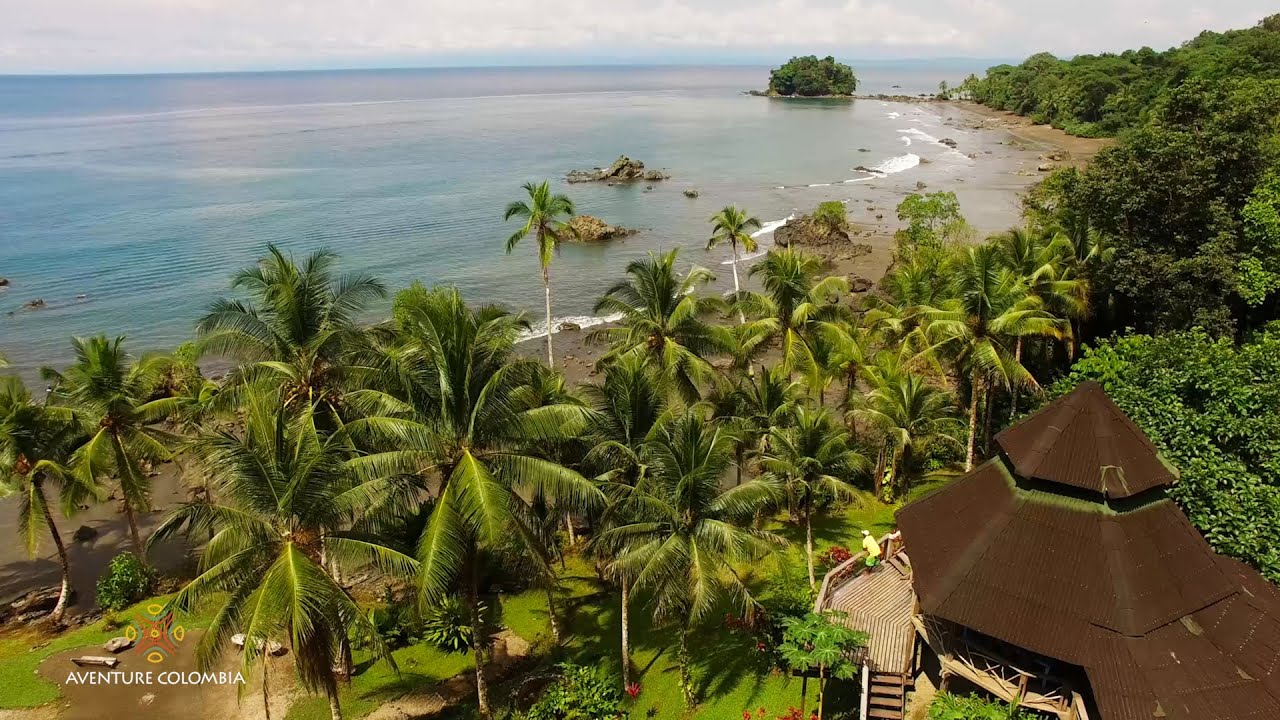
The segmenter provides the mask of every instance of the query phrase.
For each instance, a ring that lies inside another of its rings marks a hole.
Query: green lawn
[[[97,646],[123,633],[122,628],[107,629],[105,619],[49,639],[36,630],[22,629],[0,640],[0,709],[32,708],[58,700],[60,695],[58,686],[42,678],[37,672],[38,665],[51,655],[64,651],[87,646]],[[179,621],[187,630],[207,628],[212,612],[180,617]],[[164,603],[168,596],[145,600],[117,614],[121,618],[132,618],[139,608],[151,603]]]

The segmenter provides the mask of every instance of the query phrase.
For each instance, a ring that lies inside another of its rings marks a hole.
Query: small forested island
[[[808,97],[845,97],[853,95],[857,88],[857,79],[851,67],[837,61],[831,55],[821,59],[813,55],[792,58],[780,67],[771,71],[767,95],[787,97],[793,96]]]

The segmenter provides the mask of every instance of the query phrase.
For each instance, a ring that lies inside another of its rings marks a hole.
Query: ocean
[[[889,213],[903,194],[981,161],[940,144],[942,120],[929,106],[875,101],[774,100],[741,94],[767,85],[767,67],[542,67],[120,76],[0,77],[0,275],[11,283],[0,292],[0,350],[24,377],[69,360],[71,336],[126,335],[133,350],[165,349],[190,339],[194,322],[215,298],[228,295],[231,273],[254,262],[271,242],[299,256],[323,247],[341,255],[341,269],[373,273],[394,290],[415,281],[455,284],[474,303],[496,303],[541,317],[541,286],[532,244],[504,255],[504,241],[515,227],[502,223],[502,211],[525,181],[550,179],[586,213],[642,232],[601,246],[564,246],[552,269],[555,315],[589,325],[594,300],[622,276],[626,262],[649,251],[680,247],[682,263],[715,267],[728,288],[727,251],[705,252],[709,216],[730,202],[745,208],[771,228],[825,200],[856,201]],[[859,70],[861,92],[919,94],[983,69],[979,62],[877,64]],[[671,179],[648,186],[562,183],[568,170],[607,165],[622,153],[669,172]],[[37,297],[47,306],[32,310],[22,306]]]

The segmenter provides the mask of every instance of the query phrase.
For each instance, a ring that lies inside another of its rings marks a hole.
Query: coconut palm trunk
[[[33,489],[41,506],[45,521],[52,537],[59,559],[61,575],[61,584],[60,593],[56,604],[49,618],[55,624],[61,624],[69,600],[70,590],[70,580],[69,561],[65,546],[58,530],[44,494],[42,480],[32,479]]]
[[[263,657],[263,664],[262,696],[263,706],[263,711],[265,720],[271,720],[269,700],[269,688],[268,679],[270,662],[268,657]]]
[[[1009,417],[1011,422],[1017,415],[1018,401],[1019,394],[1017,385],[1015,384],[1012,389],[1011,394],[1011,405]],[[1018,365],[1021,365],[1023,344],[1023,338],[1018,336],[1015,346],[1015,359]]]
[[[969,432],[966,457],[966,471],[972,470],[976,457],[976,447],[978,432],[978,421],[979,407],[982,397],[983,384],[981,376],[977,370],[972,374],[971,403],[969,414]]]
[[[735,241],[732,245],[733,258],[731,265],[734,284],[735,301],[740,293],[740,285],[738,271],[738,262],[739,258],[738,249],[738,245]],[[740,325],[745,323],[745,315],[740,307],[738,313]]]
[[[686,624],[681,630],[679,636],[678,661],[681,687],[687,708],[693,708],[696,700],[691,671],[691,661],[688,649],[688,640],[689,630]]]
[[[553,338],[552,313],[550,279],[550,270],[548,266],[544,266],[542,270],[544,286],[544,292],[545,306],[547,358],[549,367],[555,367],[555,363],[553,349]]]
[[[624,689],[630,685],[630,675],[631,665],[629,631],[629,582],[625,577],[621,583],[621,643],[622,677]]]
[[[806,560],[807,564],[808,578],[811,589],[816,587],[816,583],[814,563],[814,549],[812,523],[812,515],[810,504],[806,502],[804,509],[804,518],[806,534]]]
[[[553,585],[548,583],[546,590],[549,617],[552,636],[555,644],[559,646],[561,639],[561,632],[560,623],[558,617]]]
[[[328,698],[331,716],[331,720],[342,720],[343,715],[336,687],[327,690]]]
[[[144,547],[140,538],[140,534],[134,509],[127,498],[122,503],[130,534],[131,544],[135,554],[145,565],[146,557]]]
[[[473,557],[471,561],[469,596],[472,614],[472,646],[476,675],[478,713],[481,720],[491,720],[492,714],[490,707],[487,683],[484,672],[485,666],[483,629],[484,625],[480,608],[479,589],[479,567],[477,559]]]

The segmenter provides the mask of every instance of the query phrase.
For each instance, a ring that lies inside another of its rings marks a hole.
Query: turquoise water
[[[168,348],[189,338],[193,323],[212,299],[226,294],[230,273],[254,260],[270,241],[300,255],[323,246],[341,254],[343,268],[374,273],[394,289],[414,281],[457,284],[474,302],[496,302],[540,316],[541,292],[532,246],[504,256],[502,211],[526,180],[559,179],[570,169],[602,165],[625,153],[673,175],[653,188],[560,184],[584,212],[643,232],[603,247],[566,246],[553,268],[555,313],[563,317],[584,315],[630,259],[649,250],[681,247],[685,261],[718,266],[725,254],[704,252],[708,217],[728,202],[743,206],[764,221],[778,221],[825,200],[898,197],[920,177],[940,177],[971,160],[929,140],[939,119],[916,107],[872,102],[772,101],[739,93],[766,84],[767,68],[656,68],[426,70],[98,77],[0,77],[0,274],[13,284],[0,292],[0,349],[23,373],[68,359],[68,337],[102,332],[128,335],[134,348]],[[860,73],[867,92],[923,92],[980,68],[918,65],[880,67]],[[33,297],[48,303],[41,311],[20,309]],[[857,164],[882,169],[878,176],[852,171]],[[682,195],[686,187],[701,191],[696,201]]]

